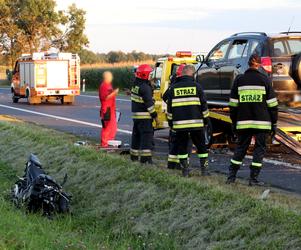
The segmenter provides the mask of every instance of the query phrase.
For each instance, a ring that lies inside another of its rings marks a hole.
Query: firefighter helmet
[[[183,76],[182,75],[182,72],[185,66],[185,64],[181,64],[178,68],[176,72],[176,76],[179,77]]]
[[[144,80],[148,80],[150,75],[153,70],[148,64],[143,64],[139,66],[136,71],[136,77]]]

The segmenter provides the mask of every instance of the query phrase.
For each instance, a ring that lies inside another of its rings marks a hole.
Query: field
[[[184,179],[177,174],[159,167],[142,167],[137,164],[133,164],[125,157],[100,153],[91,148],[72,145],[78,138],[71,135],[0,117],[0,160],[0,249],[7,249],[205,249],[298,249],[301,245],[301,198],[274,191],[266,201],[259,198],[264,189],[258,188],[250,188],[241,184],[230,186],[224,185],[224,176],[214,175],[213,177]],[[70,176],[65,189],[73,194],[72,215],[50,221],[37,215],[29,215],[14,208],[7,199],[10,187],[18,176],[22,175],[26,159],[30,152],[38,154],[47,171],[60,182],[66,172]]]
[[[152,65],[155,63],[151,61],[146,62],[127,62],[112,64],[104,64],[82,65],[81,68],[81,80],[86,79],[86,89],[91,90],[95,90],[97,89],[102,78],[102,75],[104,71],[108,70],[112,72],[114,76],[114,80],[113,83],[115,87],[119,87],[121,89],[129,89],[134,79],[133,66],[145,63]]]

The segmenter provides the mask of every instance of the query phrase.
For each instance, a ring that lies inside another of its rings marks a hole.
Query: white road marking
[[[80,97],[95,98],[99,99],[99,97],[98,96],[88,95],[82,95],[81,93]],[[132,101],[128,99],[116,98],[116,101],[119,101],[130,102]]]
[[[88,126],[92,127],[101,128],[102,128],[102,126],[98,124],[92,123],[74,119],[69,118],[65,117],[48,114],[34,111],[25,109],[19,108],[14,107],[0,104],[0,107],[15,110],[20,111],[22,112],[34,114],[46,117],[55,119],[60,120],[71,122]],[[118,132],[130,135],[132,134],[132,132],[128,130],[118,129]]]

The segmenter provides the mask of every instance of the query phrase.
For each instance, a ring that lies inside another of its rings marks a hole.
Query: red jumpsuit
[[[102,147],[108,147],[108,141],[110,140],[114,140],[116,135],[117,130],[116,111],[116,94],[111,95],[114,91],[111,83],[108,83],[102,82],[99,88],[99,98],[101,103],[100,114],[100,118],[102,119],[102,123],[103,127],[101,131],[101,139],[100,137]],[[107,115],[105,115],[106,113],[107,111]]]

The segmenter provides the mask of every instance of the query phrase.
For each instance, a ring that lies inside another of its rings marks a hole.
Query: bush
[[[85,79],[86,83],[86,89],[91,90],[96,90],[102,80],[102,75],[104,71],[111,71],[113,74],[114,78],[113,85],[121,89],[128,88],[130,88],[134,78],[134,75],[130,67],[115,67],[113,68],[107,68],[101,69],[97,68],[83,69],[81,71],[81,80]]]

